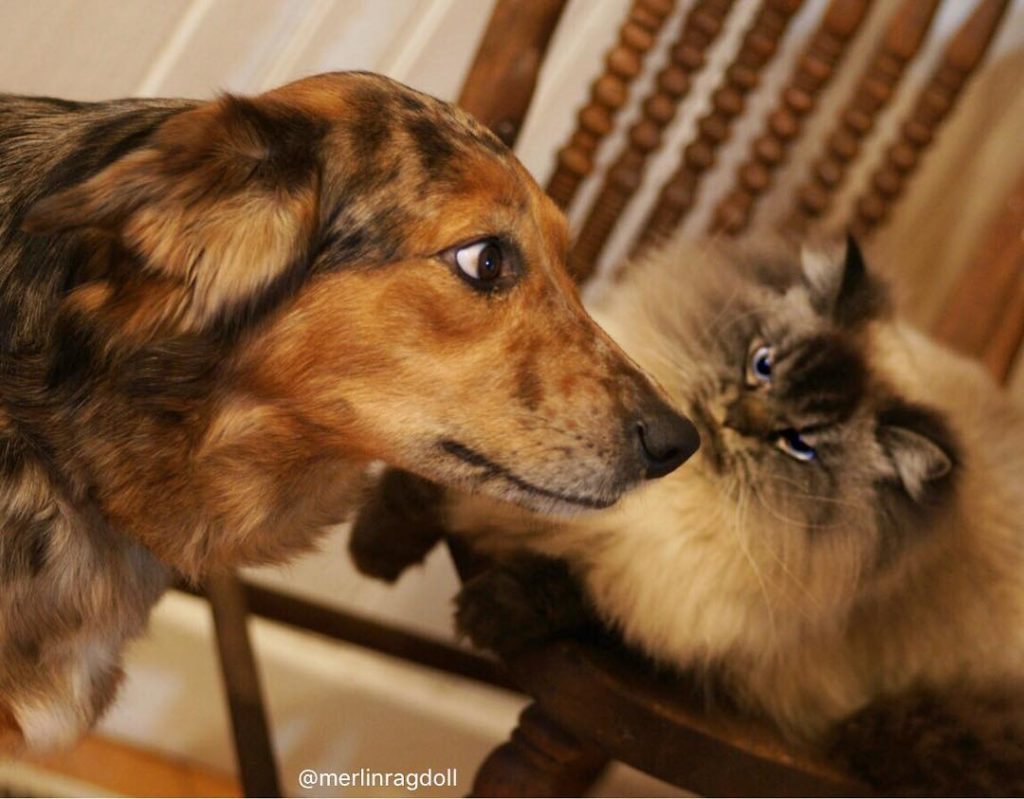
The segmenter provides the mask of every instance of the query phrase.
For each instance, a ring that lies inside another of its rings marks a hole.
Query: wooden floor
[[[112,793],[143,797],[150,796],[184,797],[197,796],[222,797],[236,797],[241,795],[238,783],[234,777],[216,772],[199,765],[95,735],[89,735],[68,753],[26,758],[27,762],[75,780],[88,783]]]

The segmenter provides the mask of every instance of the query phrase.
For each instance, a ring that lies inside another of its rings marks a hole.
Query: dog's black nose
[[[645,478],[650,479],[658,478],[668,474],[677,468],[696,452],[700,445],[699,433],[693,423],[688,419],[667,408],[658,412],[645,415],[637,425],[640,447],[645,466]]]

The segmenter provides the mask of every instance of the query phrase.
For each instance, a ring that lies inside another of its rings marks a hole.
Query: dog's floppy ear
[[[305,261],[316,222],[319,181],[318,142],[327,127],[324,122],[272,99],[228,97],[170,117],[153,135],[150,144],[123,157],[84,182],[40,200],[27,214],[22,227],[29,233],[50,233],[79,228],[98,228],[112,233],[143,270],[177,286],[173,312],[184,327],[201,328],[234,307],[244,307],[260,292]]]

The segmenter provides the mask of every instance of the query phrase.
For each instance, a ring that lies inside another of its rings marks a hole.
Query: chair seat
[[[767,724],[704,708],[692,683],[676,675],[660,674],[631,657],[576,641],[560,641],[534,649],[506,662],[516,682],[534,699],[541,710],[564,729],[614,758],[672,784],[679,785],[703,795],[847,796],[871,794],[870,788],[825,763],[789,747]]]

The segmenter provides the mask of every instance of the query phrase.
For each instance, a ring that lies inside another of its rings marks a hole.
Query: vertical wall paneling
[[[149,97],[159,96],[159,92],[178,60],[181,52],[203,21],[215,0],[190,0],[186,9],[171,32],[165,39],[160,49],[152,60],[134,93],[138,96]]]

